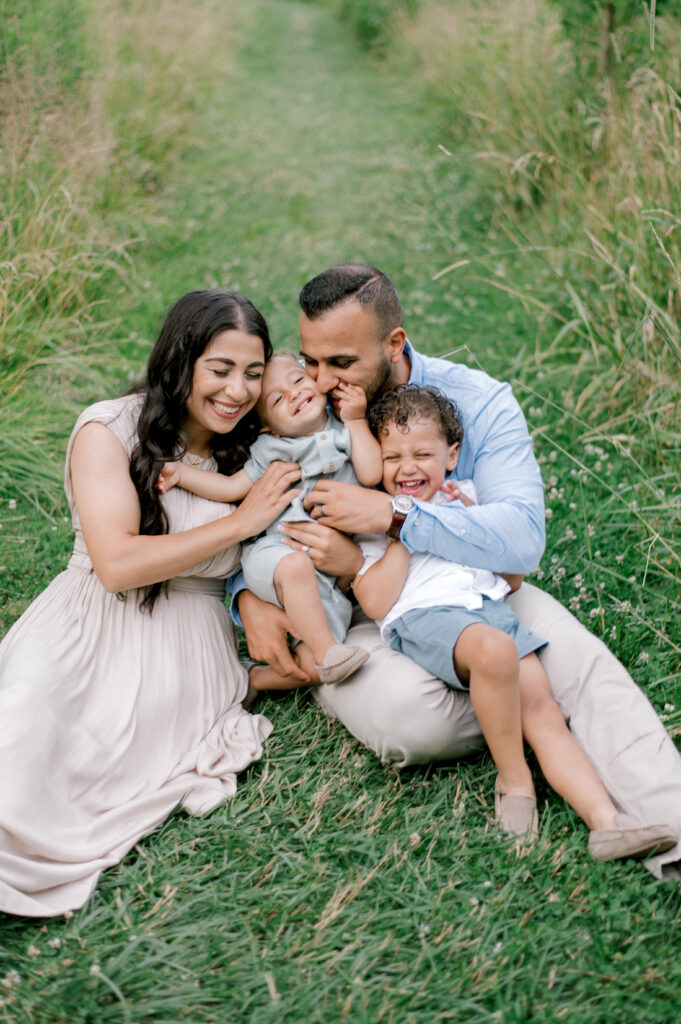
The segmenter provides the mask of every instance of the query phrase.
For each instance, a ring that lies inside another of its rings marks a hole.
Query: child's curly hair
[[[380,440],[380,436],[387,433],[389,425],[394,423],[398,430],[404,433],[408,433],[410,421],[419,420],[431,420],[435,422],[441,435],[448,446],[461,442],[464,435],[460,412],[456,405],[437,389],[428,385],[407,384],[401,385],[382,394],[368,409],[367,418],[372,433]]]

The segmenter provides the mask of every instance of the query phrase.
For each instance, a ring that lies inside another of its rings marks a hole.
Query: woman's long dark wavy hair
[[[137,425],[138,442],[131,455],[130,474],[140,500],[140,533],[148,535],[167,534],[168,520],[155,485],[164,462],[175,458],[187,448],[183,429],[187,402],[192,390],[194,365],[215,336],[224,331],[236,330],[259,337],[263,343],[265,362],[272,356],[272,346],[267,325],[261,314],[246,298],[235,292],[216,290],[196,290],[182,296],[168,312],[149,360],[146,377],[138,389],[145,395]],[[228,434],[214,434],[210,444],[219,472],[229,475],[242,468],[248,456],[248,452],[259,431],[259,419],[252,409]],[[164,587],[162,582],[146,587],[139,607],[151,611]]]

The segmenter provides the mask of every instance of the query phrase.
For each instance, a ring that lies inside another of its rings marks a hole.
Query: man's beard
[[[381,394],[391,375],[392,365],[389,359],[384,355],[373,379],[365,389],[367,402],[370,402]]]

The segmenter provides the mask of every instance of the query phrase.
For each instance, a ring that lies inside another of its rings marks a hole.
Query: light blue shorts
[[[391,648],[401,652],[442,680],[452,688],[468,691],[468,684],[459,679],[454,668],[453,651],[461,632],[469,625],[479,622],[489,625],[510,635],[517,645],[519,659],[532,652],[540,652],[548,643],[532,633],[520,623],[511,608],[502,601],[483,597],[483,608],[470,610],[456,606],[441,606],[410,610],[389,625],[395,631],[390,641]]]
[[[274,572],[281,559],[295,552],[278,537],[265,535],[250,543],[244,544],[242,552],[242,570],[247,588],[262,600],[281,607],[274,583]],[[344,643],[352,614],[352,604],[335,585],[335,577],[316,571],[317,583],[330,630],[337,643]]]

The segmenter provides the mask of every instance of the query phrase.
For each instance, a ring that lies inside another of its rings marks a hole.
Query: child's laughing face
[[[383,486],[390,495],[404,494],[425,501],[430,500],[442,486],[447,473],[455,468],[458,459],[459,443],[448,446],[435,419],[409,420],[406,431],[400,430],[394,422],[388,424],[386,432],[381,434],[380,441],[383,463]]]
[[[263,423],[277,436],[292,437],[308,436],[323,428],[327,421],[326,398],[318,389],[315,382],[296,361],[285,357],[279,357],[275,354],[266,366],[262,381],[262,392],[256,408]]]

